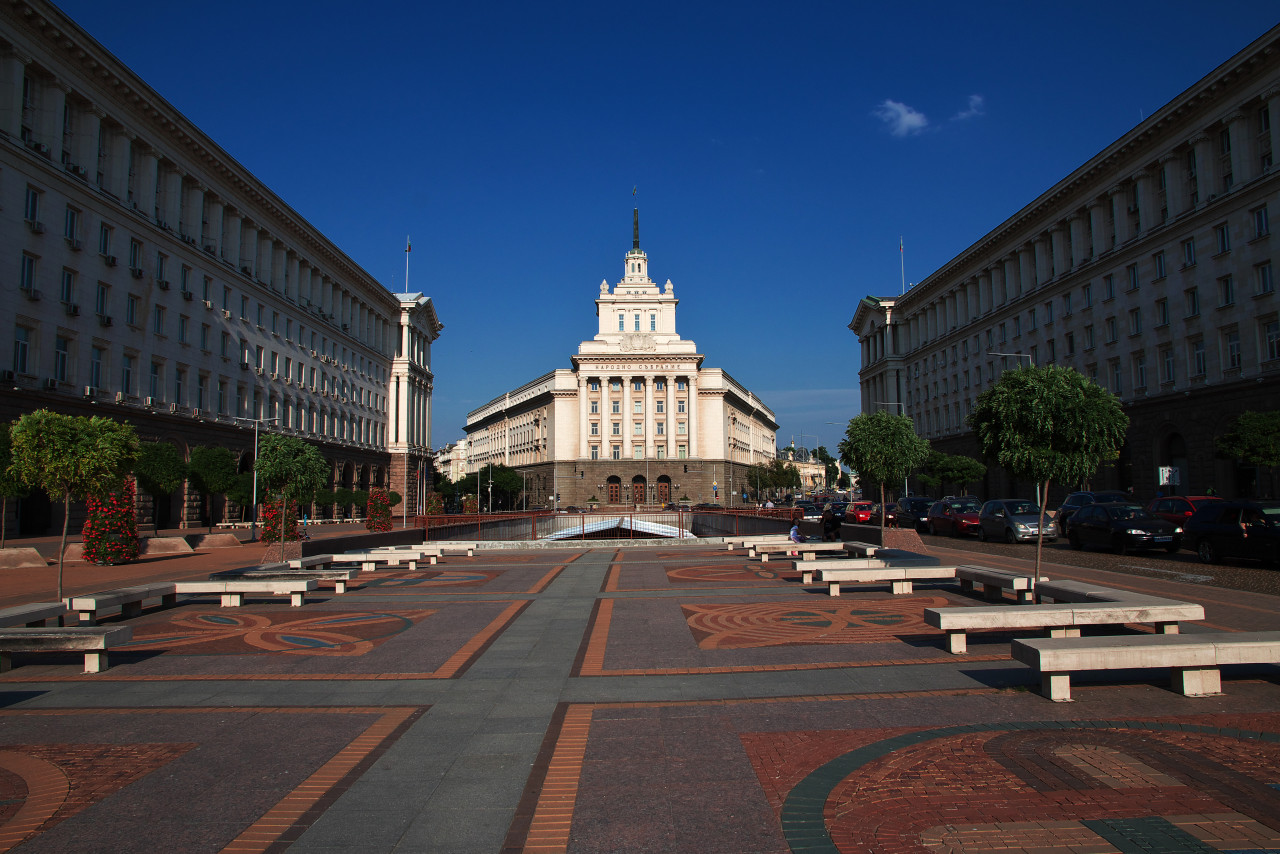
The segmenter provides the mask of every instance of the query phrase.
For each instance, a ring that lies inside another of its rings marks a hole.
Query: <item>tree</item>
[[[837,461],[828,451],[825,446],[819,445],[815,450],[814,454],[821,463],[824,464],[824,487],[829,488],[836,484],[839,473],[839,467]]]
[[[1251,465],[1270,468],[1273,475],[1276,467],[1280,466],[1280,410],[1265,412],[1257,412],[1249,410],[1241,414],[1232,424],[1227,433],[1218,439],[1217,448],[1220,453]],[[1274,495],[1274,488],[1269,491]]]
[[[968,494],[968,486],[984,477],[987,471],[987,466],[980,461],[968,456],[960,455],[949,455],[947,465],[947,481],[960,488],[962,494]]]
[[[235,484],[237,475],[234,456],[229,449],[210,446],[196,446],[191,448],[188,470],[191,486],[201,494],[204,510],[210,534],[213,530],[213,518],[211,502],[213,495],[227,493]]]
[[[232,484],[224,493],[229,500],[237,504],[241,510],[241,521],[244,521],[245,511],[252,504],[254,496],[254,481],[252,472],[239,472],[235,476]]]
[[[868,483],[880,483],[880,504],[884,504],[886,483],[900,481],[923,463],[930,450],[929,442],[917,435],[911,418],[904,414],[892,415],[883,410],[870,413],[862,413],[850,421],[839,447],[842,461],[857,474],[864,489]],[[881,542],[884,536],[884,513],[881,513]]]
[[[157,517],[154,508],[159,503],[159,497],[167,494],[180,487],[188,475],[188,468],[177,448],[171,443],[165,442],[147,441],[140,444],[138,458],[135,469],[139,487],[151,496],[153,504],[152,519],[154,523]]]
[[[71,501],[118,488],[136,463],[139,443],[132,427],[106,418],[69,416],[42,409],[22,416],[11,430],[12,456],[9,473],[22,483],[43,489],[52,499],[62,498],[64,514],[59,553],[57,599],[63,600],[64,557]]]
[[[1,424],[0,429],[0,550],[5,547],[7,508],[7,499],[24,497],[28,491],[27,487],[8,470],[12,462],[11,424]]]
[[[255,464],[260,480],[268,493],[278,493],[281,518],[285,518],[286,508],[291,500],[296,504],[303,495],[313,495],[316,489],[325,483],[329,474],[329,465],[315,447],[296,437],[277,434],[270,434],[260,442],[259,454]],[[280,561],[284,561],[286,537],[281,535]]]
[[[1015,478],[1036,482],[1040,512],[1035,571],[1039,575],[1042,554],[1045,506],[1050,482],[1079,483],[1092,476],[1102,462],[1118,457],[1129,422],[1116,395],[1069,367],[1050,365],[1005,371],[997,383],[977,397],[967,421],[979,441],[983,455],[1009,470]]]

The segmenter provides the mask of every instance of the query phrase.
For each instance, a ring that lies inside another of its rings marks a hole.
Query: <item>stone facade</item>
[[[420,294],[392,294],[49,2],[0,3],[0,268],[11,272],[0,298],[0,351],[11,357],[0,368],[0,412],[7,420],[38,408],[108,416],[133,423],[144,438],[172,441],[185,453],[194,444],[225,445],[251,466],[253,423],[312,441],[334,466],[335,486],[387,485],[389,469],[417,471],[430,446],[430,344],[442,330],[431,300]],[[195,524],[191,502],[174,496],[172,509],[156,508],[156,516],[177,525]]]
[[[1280,407],[1280,308],[1273,267],[1277,246],[1268,218],[1280,208],[1280,140],[1271,123],[1280,117],[1280,31],[1277,26],[911,289],[900,296],[866,297],[849,325],[861,341],[861,410],[905,411],[941,451],[975,453],[976,446],[964,423],[976,396],[996,382],[1001,372],[1028,363],[1070,365],[1118,395],[1132,420],[1122,457],[1092,479],[1097,488],[1130,488],[1142,499],[1157,492],[1157,467],[1178,469],[1182,493],[1255,493],[1255,471],[1215,457],[1215,441],[1242,410]],[[1030,485],[1013,485],[995,470],[981,489],[983,495],[1030,494]]]
[[[478,471],[490,462],[506,465],[528,475],[529,506],[586,505],[593,496],[603,505],[658,505],[682,500],[738,505],[749,467],[774,459],[777,424],[769,407],[722,370],[705,367],[694,342],[680,338],[676,330],[677,297],[670,279],[661,287],[648,277],[648,255],[640,249],[637,211],[632,248],[624,258],[624,277],[612,287],[602,280],[596,302],[599,327],[595,338],[581,343],[569,369],[558,369],[499,397],[467,415],[468,471]]]

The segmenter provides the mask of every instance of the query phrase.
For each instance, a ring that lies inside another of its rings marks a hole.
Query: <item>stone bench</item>
[[[1172,688],[1187,697],[1207,696],[1221,694],[1220,666],[1230,664],[1280,664],[1280,632],[1262,632],[1173,634],[1015,640],[1012,646],[1012,657],[1040,672],[1042,694],[1055,702],[1071,701],[1070,675],[1078,671],[1172,667]]]
[[[357,563],[365,573],[375,571],[380,567],[392,568],[407,565],[408,571],[417,571],[418,563],[426,561],[431,565],[437,565],[441,552],[438,547],[423,548],[417,547],[412,549],[372,550],[361,552],[348,552],[332,556],[335,563]]]
[[[956,574],[963,592],[972,593],[976,584],[980,584],[985,599],[992,601],[1003,600],[1003,591],[1008,590],[1013,592],[1018,602],[1026,604],[1034,601],[1035,594],[1036,578],[1009,571],[980,566],[963,565],[957,567]]]
[[[98,673],[108,669],[107,652],[109,648],[129,641],[132,636],[132,627],[78,627],[40,627],[6,628],[0,629],[0,672],[8,672],[12,667],[12,654],[16,652],[84,652],[84,673]]]
[[[900,595],[913,593],[913,581],[942,579],[949,580],[955,578],[956,566],[918,565],[886,565],[888,566],[857,569],[834,569],[818,568],[818,582],[827,584],[829,595],[833,597],[839,597],[841,584],[846,582],[861,583],[890,582],[893,595]]]
[[[126,619],[140,616],[144,601],[151,599],[160,599],[162,607],[176,606],[177,594],[173,583],[153,583],[109,590],[85,595],[68,597],[64,600],[68,610],[78,614],[80,622],[92,626],[96,624],[103,610],[119,608],[121,618]]]
[[[295,570],[302,569],[318,569],[322,570],[331,568],[334,561],[333,555],[316,555],[308,557],[291,559],[286,562],[288,567]]]
[[[55,619],[68,613],[68,609],[65,603],[59,602],[44,602],[8,607],[0,609],[0,627],[42,627],[46,625],[48,620]]]
[[[789,535],[780,533],[775,535],[759,535],[752,537],[725,538],[724,542],[727,550],[732,551],[738,549],[748,549],[757,544],[762,545],[789,542]]]
[[[333,581],[335,594],[345,594],[349,584],[360,570],[336,568],[329,566],[314,568],[293,568],[287,564],[278,564],[221,571],[210,575],[209,581],[229,581],[233,580],[283,582],[312,579],[318,582]]]
[[[762,562],[768,562],[770,554],[781,554],[788,555],[792,553],[798,553],[803,560],[815,560],[819,553],[847,553],[843,542],[808,542],[796,543],[788,542],[754,544],[748,548],[748,557],[753,558],[758,556]]]
[[[301,607],[305,602],[305,592],[316,589],[318,582],[313,576],[305,579],[277,580],[230,580],[183,582],[174,582],[175,593],[186,595],[219,595],[222,607],[242,607],[246,595],[261,597],[289,596],[291,607]]]
[[[425,543],[421,546],[409,547],[419,549],[438,549],[441,555],[473,557],[479,544],[473,541],[438,541]]]
[[[1172,600],[1159,600],[1155,602],[1097,602],[937,608],[927,608],[924,612],[924,623],[947,633],[947,649],[954,654],[964,654],[967,650],[967,632],[985,630],[1042,629],[1052,638],[1078,638],[1082,626],[1141,624],[1153,624],[1159,634],[1178,634],[1180,621],[1199,621],[1205,619],[1202,605]]]
[[[938,566],[941,562],[934,558],[922,556],[889,560],[875,557],[824,558],[813,561],[792,561],[792,570],[801,572],[803,585],[813,584],[814,574],[822,570],[857,569],[878,569],[893,566]]]

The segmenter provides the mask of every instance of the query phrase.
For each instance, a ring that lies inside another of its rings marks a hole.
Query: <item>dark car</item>
[[[1153,499],[1145,508],[1152,514],[1178,525],[1184,524],[1193,514],[1199,508],[1211,502],[1218,502],[1224,499],[1214,496],[1170,496]]]
[[[1070,520],[1071,516],[1081,508],[1095,503],[1112,502],[1119,502],[1128,503],[1138,506],[1127,492],[1121,491],[1079,491],[1068,495],[1060,505],[1055,515],[1055,522],[1060,532],[1065,535],[1069,532]]]
[[[980,510],[978,536],[984,542],[990,539],[1001,540],[1010,543],[1034,541],[1038,538],[1041,513],[1040,508],[1033,502],[1021,499],[1000,499],[986,502]],[[1045,516],[1044,540],[1053,540],[1057,539],[1057,528],[1052,518]]]
[[[971,496],[946,498],[933,504],[928,512],[926,524],[928,533],[935,535],[946,533],[955,536],[974,534],[978,531],[981,503],[978,498]]]
[[[1214,564],[1223,558],[1248,558],[1280,563],[1280,500],[1232,501],[1210,502],[1198,509],[1186,524],[1186,546],[1197,553],[1201,561]]]
[[[882,514],[884,527],[896,527],[898,523],[897,514],[897,508],[895,504],[891,503],[887,505],[873,504],[871,514],[865,524],[879,527],[882,523]]]
[[[1088,546],[1112,549],[1120,554],[1139,549],[1163,549],[1171,554],[1181,547],[1183,528],[1146,512],[1145,508],[1126,502],[1106,502],[1087,505],[1073,515],[1067,538],[1073,548],[1080,549]]]
[[[923,529],[928,512],[934,501],[926,497],[906,497],[898,500],[896,515],[898,527],[903,528],[913,528],[919,531]]]

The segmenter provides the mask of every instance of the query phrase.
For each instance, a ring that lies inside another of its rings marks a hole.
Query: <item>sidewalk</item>
[[[28,851],[111,850],[350,852],[660,852],[1099,851],[1261,851],[1280,849],[1280,679],[1274,666],[1227,669],[1220,697],[1188,698],[1169,691],[1167,671],[1109,673],[1073,680],[1075,703],[1055,704],[1034,693],[1035,675],[1009,658],[1009,634],[971,635],[969,655],[953,656],[922,619],[923,608],[985,604],[949,583],[923,584],[904,597],[872,584],[831,600],[820,587],[803,588],[782,562],[761,563],[702,544],[618,549],[598,541],[552,549],[482,551],[415,572],[367,572],[347,595],[318,590],[301,609],[265,599],[230,609],[204,599],[127,620],[134,638],[100,675],[83,675],[77,657],[16,656],[16,669],[0,675],[0,837]],[[1205,602],[1209,624],[1183,630],[1280,629],[1280,600],[1197,585],[1050,565],[1045,573]],[[70,567],[67,577],[95,589],[163,578],[191,578],[258,560],[257,545],[111,567]],[[7,573],[0,606],[23,597]]]

